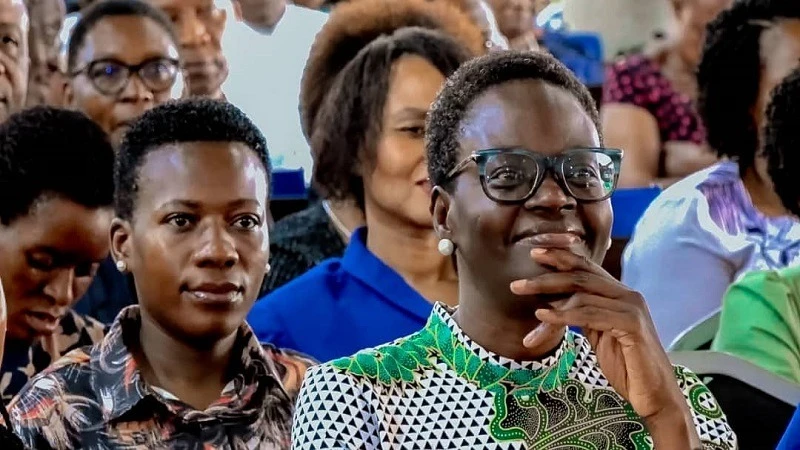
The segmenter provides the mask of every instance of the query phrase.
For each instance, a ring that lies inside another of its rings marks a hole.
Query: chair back
[[[776,447],[792,417],[796,406],[800,401],[800,386],[783,379],[747,361],[725,353],[710,351],[669,352],[671,363],[688,367],[703,381],[715,397],[722,410],[726,414],[729,424],[738,437],[739,447],[743,449],[770,449]]]
[[[709,349],[714,338],[719,328],[721,312],[721,308],[719,308],[692,325],[677,336],[668,347],[668,351],[682,351],[705,350]]]

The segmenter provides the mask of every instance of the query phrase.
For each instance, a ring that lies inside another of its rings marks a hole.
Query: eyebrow
[[[414,107],[405,107],[396,112],[392,113],[392,117],[397,120],[423,119],[427,116],[428,110]]]
[[[162,204],[157,209],[161,210],[166,209],[183,209],[198,210],[203,208],[203,203],[201,202],[190,200],[179,199],[175,200],[172,200]],[[225,206],[233,209],[248,206],[260,206],[260,203],[254,199],[237,199],[226,204]]]

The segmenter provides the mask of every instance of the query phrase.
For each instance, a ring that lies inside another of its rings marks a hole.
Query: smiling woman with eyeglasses
[[[110,136],[114,144],[118,145],[129,124],[146,111],[175,97],[174,89],[180,70],[177,38],[169,18],[159,10],[143,2],[131,0],[113,0],[96,3],[85,12],[71,34],[68,51],[67,72],[69,76],[66,102],[85,113],[102,127]]]
[[[598,130],[598,115],[590,94],[562,64],[545,54],[502,52],[468,62],[449,78],[428,115],[426,137],[428,168],[433,186],[432,211],[441,254],[454,256],[458,270],[459,307],[436,306],[424,329],[406,338],[309,370],[296,407],[293,447],[299,449],[481,448],[489,450],[532,449],[734,449],[737,441],[713,396],[697,377],[684,367],[672,367],[658,339],[643,298],[614,279],[599,266],[610,241],[612,214],[609,197],[616,187],[623,152],[604,148]],[[567,330],[568,325],[582,327],[583,335]]]

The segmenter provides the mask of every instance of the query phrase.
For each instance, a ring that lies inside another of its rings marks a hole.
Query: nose
[[[181,46],[185,47],[195,47],[207,44],[210,40],[211,36],[205,24],[193,13],[192,14],[188,14],[181,20],[179,28]]]
[[[59,270],[57,273],[44,288],[44,293],[46,295],[54,300],[56,305],[62,307],[68,307],[72,305],[75,299],[74,278],[74,269],[67,269]]]
[[[575,209],[577,205],[577,201],[564,190],[551,173],[546,173],[544,179],[536,192],[524,203],[524,208],[534,210],[538,209],[543,210],[558,211]]]
[[[130,103],[146,103],[154,101],[154,93],[148,88],[145,85],[138,74],[133,74],[125,87],[119,97],[119,102]]]
[[[194,262],[196,266],[206,268],[220,268],[224,269],[232,267],[240,260],[236,249],[235,242],[224,226],[216,225],[210,226],[203,232],[199,249],[194,253]]]

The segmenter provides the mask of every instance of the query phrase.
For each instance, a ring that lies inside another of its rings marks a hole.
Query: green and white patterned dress
[[[629,404],[607,382],[587,339],[569,331],[557,352],[539,362],[517,362],[488,352],[465,336],[451,317],[453,311],[437,304],[424,330],[394,342],[313,368],[308,372],[297,403],[293,429],[293,449],[311,450],[336,449],[467,449],[510,450],[531,449],[636,450],[653,448],[652,440],[641,419]],[[711,393],[694,374],[685,368],[676,366],[674,375],[692,410],[695,424],[705,449],[736,449],[736,438]]]

